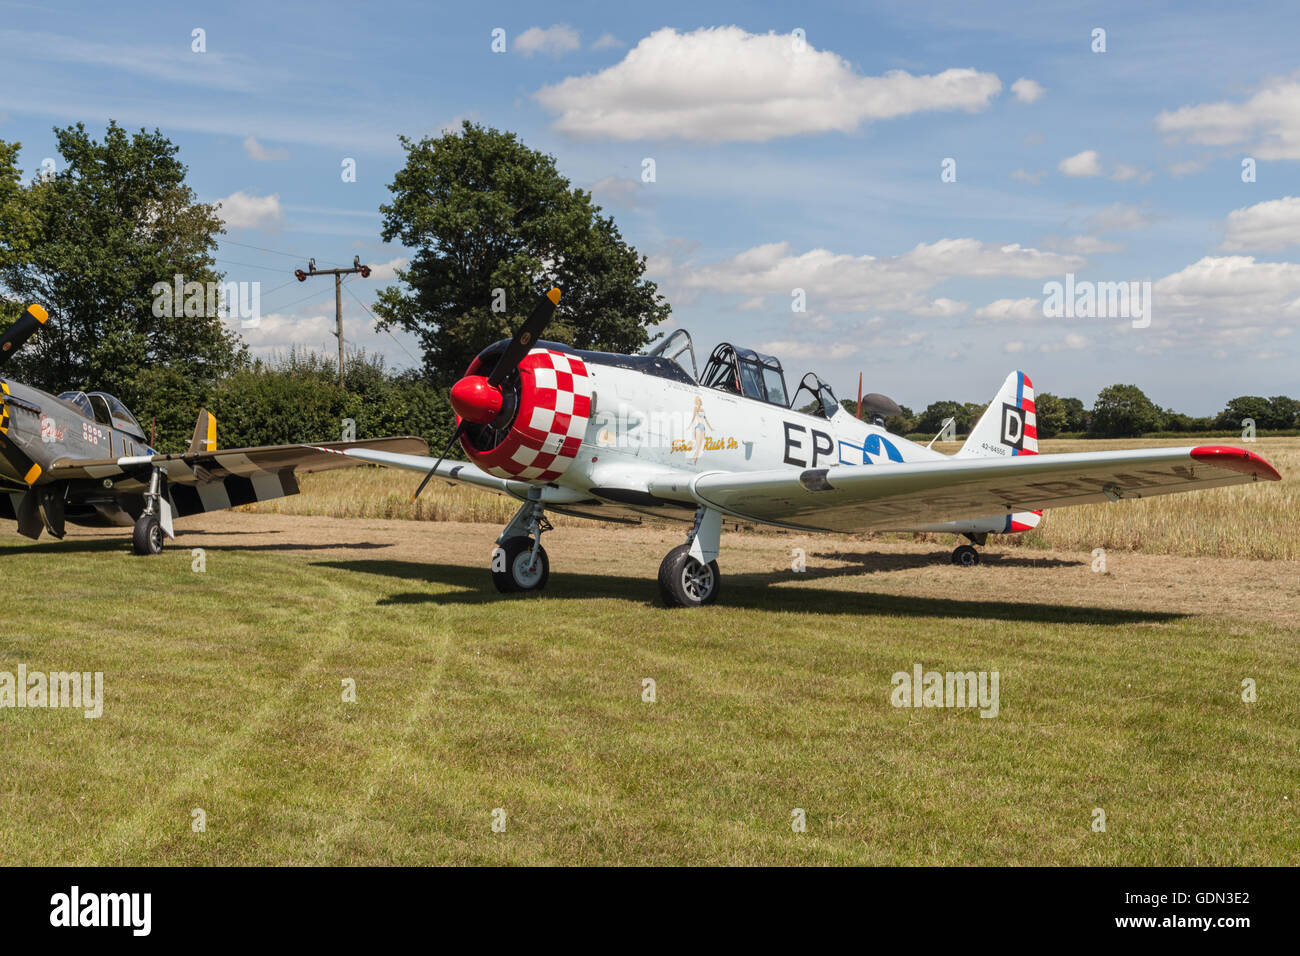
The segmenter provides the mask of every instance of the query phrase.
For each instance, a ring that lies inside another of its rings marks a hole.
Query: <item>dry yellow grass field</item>
[[[989,547],[1091,551],[1095,549],[1153,554],[1300,560],[1300,437],[1262,438],[1246,446],[1271,462],[1283,475],[1282,482],[1263,482],[1197,493],[1049,511],[1038,529],[1025,534],[992,537]],[[505,524],[518,506],[512,499],[469,487],[434,481],[413,505],[409,499],[420,477],[411,472],[374,468],[361,468],[304,476],[301,495],[248,507],[247,511],[348,518],[384,518]],[[1191,444],[1235,444],[1228,440],[1158,439],[1154,440],[1045,440],[1040,444],[1043,454],[1143,447],[1174,447]],[[956,539],[946,535],[920,535],[917,540],[943,542]],[[557,525],[579,520],[553,516]],[[960,446],[954,443],[940,449],[953,453]]]

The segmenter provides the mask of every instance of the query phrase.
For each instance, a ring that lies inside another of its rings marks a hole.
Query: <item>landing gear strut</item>
[[[135,524],[133,536],[133,552],[138,555],[158,555],[163,551],[164,537],[173,537],[170,504],[165,495],[163,472],[156,468],[152,471],[148,489],[145,494],[145,507]]]
[[[492,557],[491,570],[494,585],[500,593],[535,592],[544,589],[549,577],[549,561],[545,550],[540,543],[542,533],[553,528],[545,517],[539,489],[531,488],[529,494],[529,500],[523,504],[499,537]]]
[[[695,607],[713,604],[717,599],[720,587],[720,574],[716,559],[720,547],[721,512],[701,506],[697,511],[694,524],[686,542],[670,551],[661,564],[658,576],[660,594],[667,607]]]
[[[973,544],[960,545],[952,553],[952,563],[959,566],[970,567],[978,565],[980,561],[980,554],[973,545],[983,546],[987,540],[987,533],[982,532],[965,535]]]

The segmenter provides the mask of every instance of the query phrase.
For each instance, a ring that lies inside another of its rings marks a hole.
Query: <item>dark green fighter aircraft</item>
[[[164,455],[152,448],[137,420],[119,400],[103,392],[68,391],[57,396],[0,377],[0,519],[16,520],[18,533],[37,540],[44,530],[56,538],[64,537],[66,523],[134,525],[133,547],[137,554],[159,554],[165,537],[174,537],[173,519],[299,493],[297,474],[365,464],[342,453],[352,448],[427,455],[427,442],[411,436],[307,446],[291,445],[217,450],[216,419],[202,409],[195,434],[187,453]],[[46,309],[34,304],[0,338],[0,368],[48,318]]]

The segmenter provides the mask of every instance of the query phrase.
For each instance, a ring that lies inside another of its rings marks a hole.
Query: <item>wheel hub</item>
[[[714,584],[714,575],[709,565],[701,563],[692,557],[684,565],[682,573],[683,590],[696,600],[702,601],[712,592]]]
[[[533,587],[541,578],[542,564],[540,560],[533,561],[533,548],[527,548],[516,555],[513,564],[512,573],[517,583],[525,589]]]

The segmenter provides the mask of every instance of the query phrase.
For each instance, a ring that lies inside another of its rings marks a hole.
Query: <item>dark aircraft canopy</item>
[[[135,436],[143,440],[144,436],[143,430],[135,418],[125,405],[113,396],[103,392],[93,392],[72,391],[59,394],[60,399],[76,407],[82,414],[96,422]]]

